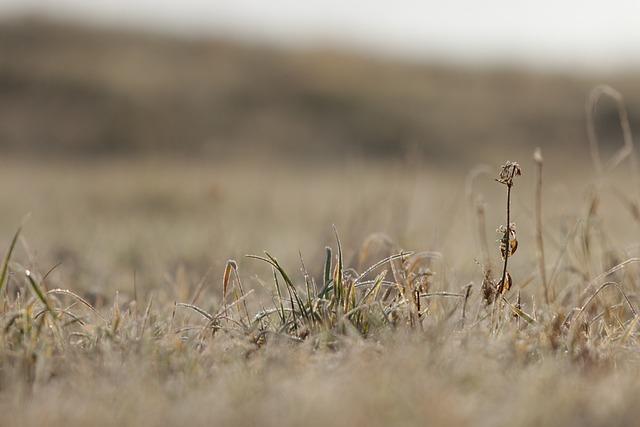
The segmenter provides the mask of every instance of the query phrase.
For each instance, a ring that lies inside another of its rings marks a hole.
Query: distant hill
[[[584,145],[584,101],[591,86],[603,79],[510,70],[460,68],[453,66],[394,62],[337,51],[288,51],[221,40],[192,40],[152,34],[88,28],[68,23],[28,19],[0,23],[0,148],[7,153],[72,156],[123,155],[226,156],[256,154],[333,159],[346,156],[399,157],[418,152],[431,160],[469,154],[471,150],[491,150],[509,145],[571,148]],[[618,87],[626,97],[635,127],[640,123],[640,79],[619,76],[606,81]],[[617,139],[617,118],[613,104],[602,104],[599,127],[603,136]]]

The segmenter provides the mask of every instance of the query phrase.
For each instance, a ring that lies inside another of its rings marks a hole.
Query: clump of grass
[[[48,313],[53,321],[58,322],[66,317],[72,321],[60,323],[52,339],[59,346],[68,345],[71,337],[86,346],[94,346],[107,337],[122,343],[124,333],[139,342],[145,335],[145,330],[150,327],[154,336],[175,336],[188,341],[192,331],[196,331],[198,346],[203,347],[221,333],[245,338],[259,348],[275,337],[284,337],[293,342],[335,343],[342,336],[355,336],[364,339],[401,328],[424,331],[427,325],[447,325],[451,318],[463,330],[477,329],[486,324],[493,334],[507,327],[500,321],[504,307],[517,318],[517,329],[521,330],[521,319],[528,324],[536,322],[536,308],[529,307],[533,314],[527,314],[520,288],[513,304],[505,296],[514,287],[509,262],[518,248],[516,226],[512,219],[512,193],[516,178],[523,174],[519,163],[509,161],[501,166],[496,181],[506,188],[505,223],[499,227],[499,252],[502,259],[501,274],[497,280],[491,277],[492,267],[485,268],[481,294],[475,297],[492,307],[488,317],[479,314],[474,322],[468,323],[468,310],[474,299],[473,282],[455,290],[445,279],[445,269],[441,254],[436,252],[415,252],[401,250],[359,270],[345,265],[342,244],[335,229],[335,250],[327,246],[319,278],[311,275],[300,256],[302,278],[297,278],[272,254],[265,252],[264,256],[248,255],[248,259],[263,262],[271,268],[273,284],[272,304],[265,306],[263,302],[252,302],[253,290],[245,291],[238,263],[232,260],[227,261],[222,277],[221,298],[217,306],[204,307],[195,304],[203,298],[205,277],[197,285],[190,302],[172,301],[173,311],[163,326],[152,309],[151,298],[141,319],[137,313],[137,290],[134,300],[123,306],[116,295],[110,313],[103,313],[83,297],[68,289],[43,290],[30,271],[24,276],[35,296],[27,311],[21,312],[23,293],[19,293],[13,301],[5,294],[5,315],[12,312],[13,321],[5,327],[5,333],[12,331],[18,318],[31,323],[31,308],[38,303],[43,308],[35,313]],[[201,326],[187,325],[177,326],[177,319],[183,318],[175,309],[185,309],[199,315],[206,322]],[[20,229],[13,238],[4,261],[0,284],[5,282]],[[360,265],[366,258],[372,241],[380,240],[379,236],[371,236],[362,246],[362,252],[356,258]],[[549,297],[543,258],[539,262],[546,303]],[[541,194],[541,156],[537,155],[539,166],[537,196],[539,213]],[[76,310],[81,307],[88,309],[93,318],[87,318]],[[591,297],[578,312],[581,316],[601,287]],[[563,315],[568,326],[571,322],[573,309]],[[538,237],[541,241],[541,220],[538,212]],[[387,247],[396,247],[385,235],[384,242]],[[613,270],[595,278],[595,282],[612,274]],[[483,259],[490,264],[490,257],[486,254]],[[70,299],[71,304],[65,304],[64,299]],[[25,333],[21,325],[18,333]],[[624,294],[630,307],[631,301]]]

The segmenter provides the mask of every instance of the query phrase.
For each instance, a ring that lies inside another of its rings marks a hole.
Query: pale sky
[[[156,30],[195,34],[218,34],[297,46],[308,44],[330,44],[377,53],[405,56],[428,60],[434,58],[466,62],[484,62],[499,61],[519,65],[536,65],[542,67],[585,67],[609,70],[625,65],[640,65],[640,0],[445,0],[435,1],[399,0],[393,1],[371,0],[76,0],[0,0],[0,14],[4,15],[26,11],[46,13],[122,26],[145,27]]]

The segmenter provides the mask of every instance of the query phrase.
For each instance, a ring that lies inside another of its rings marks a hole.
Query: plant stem
[[[505,282],[507,273],[508,260],[510,251],[510,209],[511,189],[513,184],[511,182],[507,184],[508,191],[507,189],[506,217],[506,227],[505,234],[503,237],[503,243],[505,246],[504,261],[501,282],[504,291]]]
[[[544,251],[542,214],[542,171],[543,165],[541,156],[539,161],[537,161],[538,165],[538,175],[536,193],[536,232],[538,251],[538,259],[540,274],[543,286],[545,301],[547,305],[550,303],[550,298],[549,285],[547,280]]]

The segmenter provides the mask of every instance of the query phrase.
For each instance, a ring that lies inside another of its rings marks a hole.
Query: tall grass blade
[[[8,270],[10,261],[16,245],[17,241],[22,230],[22,226],[20,226],[15,233],[13,237],[8,250],[3,260],[2,267],[0,273],[0,295],[5,287],[8,280],[7,278],[8,274]]]
[[[25,270],[25,274],[30,285],[33,291],[37,297],[42,303],[50,314],[55,318],[55,314],[46,296],[42,291],[40,287],[35,281],[30,270]]]

